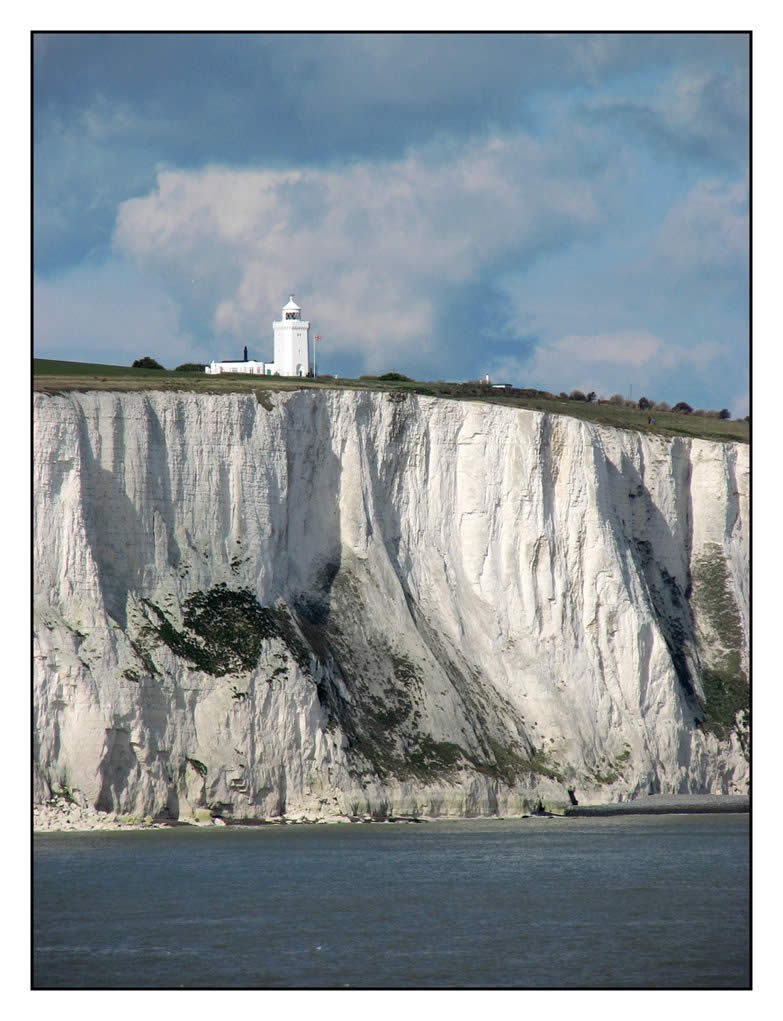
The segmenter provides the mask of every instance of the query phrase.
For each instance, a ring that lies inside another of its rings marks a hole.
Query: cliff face
[[[584,804],[649,792],[745,792],[747,782],[748,448],[740,445],[646,436],[541,413],[409,396],[303,390],[254,396],[155,393],[36,395],[34,420],[35,794],[41,799],[65,785],[102,810],[179,817],[201,806],[240,819],[298,812],[461,814],[521,811],[533,801],[564,802],[570,785]]]

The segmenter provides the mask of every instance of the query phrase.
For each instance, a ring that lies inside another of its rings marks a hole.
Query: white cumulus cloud
[[[550,150],[525,135],[466,145],[446,153],[418,152],[396,161],[326,169],[256,170],[209,167],[201,171],[160,170],[154,193],[121,204],[114,234],[115,250],[161,280],[178,301],[207,320],[224,345],[234,342],[271,343],[271,321],[292,289],[331,350],[364,354],[368,367],[383,365],[390,353],[419,352],[431,343],[444,290],[471,281],[503,259],[532,260],[542,247],[549,248],[594,228],[603,215],[592,185],[561,169]]]

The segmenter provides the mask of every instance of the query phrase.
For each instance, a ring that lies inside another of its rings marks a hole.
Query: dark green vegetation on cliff
[[[693,597],[695,605],[709,634],[712,653],[709,663],[704,666],[701,677],[704,694],[704,727],[723,739],[734,728],[743,744],[747,739],[749,720],[749,686],[741,661],[743,638],[741,619],[733,597],[723,551],[716,544],[704,552],[694,564],[693,575]]]
[[[480,383],[454,383],[439,381],[415,381],[386,378],[368,379],[317,379],[254,377],[242,374],[206,375],[190,371],[135,369],[125,367],[34,358],[34,389],[45,392],[62,392],[70,390],[92,390],[135,391],[139,390],[184,391],[216,394],[233,392],[262,394],[266,391],[286,391],[306,389],[329,389],[385,392],[402,401],[407,393],[459,400],[475,400],[510,407],[560,414],[599,424],[667,436],[679,435],[716,440],[749,442],[749,425],[746,421],[727,420],[661,411],[654,411],[655,424],[648,423],[649,412],[605,402],[601,403],[547,396],[543,392],[530,389],[496,391]]]
[[[161,608],[147,598],[141,600],[148,613],[148,623],[143,630],[144,637],[162,642],[178,657],[190,661],[196,668],[215,676],[255,669],[265,640],[276,637],[283,640],[303,668],[308,666],[309,653],[294,629],[285,606],[263,607],[248,589],[230,590],[222,582],[208,591],[192,594],[183,603],[183,630],[178,630]]]

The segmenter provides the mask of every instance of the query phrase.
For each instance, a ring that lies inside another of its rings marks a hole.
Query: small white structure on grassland
[[[287,304],[283,307],[281,320],[273,322],[274,340],[274,362],[268,363],[248,359],[246,346],[244,353],[244,359],[240,361],[213,361],[205,370],[206,374],[238,373],[289,376],[307,376],[311,374],[312,364],[309,336],[310,323],[301,319],[301,308],[295,302],[292,294]]]

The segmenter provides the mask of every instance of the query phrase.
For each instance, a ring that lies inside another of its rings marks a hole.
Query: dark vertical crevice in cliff
[[[82,404],[75,401],[79,427],[79,439],[82,468],[82,501],[87,538],[98,569],[98,578],[105,610],[123,629],[127,628],[126,606],[128,593],[139,589],[142,583],[144,564],[154,563],[154,541],[151,528],[145,529],[143,520],[124,490],[124,480],[117,472],[102,467],[91,446],[90,434]]]
[[[645,485],[640,471],[627,455],[623,454],[619,471],[607,458],[606,469],[612,491],[619,495],[625,490],[630,506],[629,512],[611,516],[610,521],[623,532],[618,535],[618,547],[628,549],[639,576],[645,582],[653,615],[667,646],[676,675],[693,711],[696,692],[697,656],[693,621],[688,590],[666,565],[684,561],[681,541],[672,532]],[[687,559],[681,569],[689,577]],[[656,544],[651,543],[650,536],[654,536]]]
[[[691,564],[693,545],[693,520],[691,441],[675,437],[671,442],[670,454],[674,484],[676,519],[684,523],[678,543],[686,577],[684,588],[686,599],[690,599],[692,585],[691,572]]]
[[[543,414],[540,420],[539,443],[539,461],[541,468],[540,475],[542,498],[543,517],[548,526],[552,524],[554,511],[554,488],[556,473],[553,462],[552,439],[553,422],[551,414]]]
[[[121,728],[109,728],[106,732],[106,738],[103,755],[99,768],[101,784],[95,807],[98,811],[110,812],[120,810],[123,795],[127,796],[130,778],[133,772],[138,771],[139,765],[131,744],[128,730]]]
[[[737,463],[736,448],[730,447],[725,450],[724,457],[728,482],[727,487],[725,534],[728,537],[732,536],[740,515],[739,490],[737,479]]]
[[[286,453],[285,534],[280,545],[288,551],[285,577],[275,578],[274,592],[290,603],[309,601],[321,608],[313,612],[329,617],[332,584],[340,566],[342,557],[339,482],[341,475],[340,462],[331,445],[330,401],[314,400],[312,393],[302,392],[283,405],[283,415],[301,416],[303,403],[308,411],[309,423],[306,429],[283,426],[287,434]],[[313,500],[313,493],[330,493],[330,486],[333,492],[324,500]],[[264,410],[257,410],[257,414],[265,414]]]
[[[167,447],[165,434],[154,405],[146,396],[145,403],[147,430],[147,468],[146,477],[149,487],[150,507],[153,511],[157,510],[166,529],[168,563],[173,567],[178,567],[181,559],[181,553],[176,540],[176,523],[170,476],[170,454]],[[181,398],[176,398],[178,406]]]

